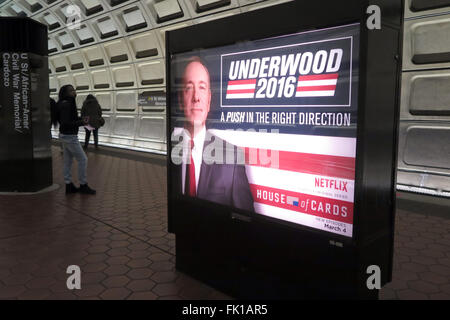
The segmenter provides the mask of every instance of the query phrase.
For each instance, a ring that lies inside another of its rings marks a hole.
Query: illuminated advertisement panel
[[[202,49],[172,55],[170,60],[171,84],[170,128],[171,136],[171,190],[174,195],[192,197],[242,210],[251,215],[261,215],[349,237],[353,235],[357,112],[358,106],[359,37],[359,23],[338,27],[305,32],[252,41],[247,41],[221,47]]]

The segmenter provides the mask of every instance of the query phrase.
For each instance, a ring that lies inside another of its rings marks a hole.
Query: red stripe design
[[[339,74],[335,73],[337,74],[329,74],[317,75],[303,76],[299,76],[299,81],[303,81],[322,80],[329,80],[338,79]]]
[[[353,223],[353,203],[322,197],[305,194],[262,186],[250,184],[250,188],[255,202],[280,208],[316,216],[328,219],[351,224]],[[299,199],[298,206],[287,204],[287,196],[295,197]]]
[[[228,85],[241,85],[252,84],[256,85],[256,81],[257,81],[256,79],[252,79],[250,80],[240,80],[230,81],[229,80]]]
[[[255,91],[255,89],[244,89],[240,90],[227,90],[226,94],[233,94],[250,93],[254,93]]]
[[[297,92],[316,91],[335,91],[336,87],[336,85],[320,86],[301,86],[301,83],[300,85],[296,90]]]
[[[346,157],[326,155],[313,154],[284,151],[272,150],[249,148],[245,148],[245,156],[246,164],[252,166],[256,166],[305,173],[353,180],[355,179],[355,158],[351,157]]]

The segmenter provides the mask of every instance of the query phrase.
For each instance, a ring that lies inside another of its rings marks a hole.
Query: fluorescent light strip
[[[440,191],[433,189],[431,189],[420,187],[397,184],[397,190],[402,191],[412,192],[422,194],[445,197],[450,198],[450,192],[444,191]]]

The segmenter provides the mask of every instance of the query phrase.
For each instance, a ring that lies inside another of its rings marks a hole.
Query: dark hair
[[[50,97],[50,106],[51,120],[51,124],[55,127],[57,126],[58,120],[58,114],[57,105],[54,99]]]
[[[200,63],[205,69],[207,73],[209,81],[211,82],[211,80],[208,68],[205,62],[198,56],[193,56],[188,59],[184,61],[183,60],[182,66],[183,74],[182,72],[181,79],[178,80],[181,80],[180,84],[183,85],[185,72],[188,66],[192,63],[197,62],[195,63]]]
[[[58,94],[58,103],[54,103],[56,102],[51,98],[50,97],[50,102],[51,122],[55,128],[59,120],[59,103],[64,100],[74,100],[70,95],[69,97],[68,91],[69,87],[73,87],[73,86],[69,84],[61,87]]]
[[[184,61],[181,62],[181,66],[180,70],[183,70],[181,75],[177,75],[175,78],[175,83],[177,86],[178,95],[181,95],[184,89],[184,83],[185,73],[188,67],[191,63],[197,63],[201,64],[204,68],[207,74],[209,81],[209,88],[211,84],[211,80],[208,68],[204,61],[198,56],[193,56],[188,59]]]
[[[72,85],[68,84],[69,85],[65,85],[60,88],[58,96],[58,102],[59,102],[68,98],[69,98],[68,91],[69,87],[73,87]]]
[[[197,63],[201,64],[204,68],[207,74],[209,81],[209,88],[211,91],[211,80],[208,68],[204,60],[198,56],[192,56],[188,58],[178,62],[176,68],[173,68],[176,70],[176,74],[174,77],[174,82],[177,94],[174,98],[175,104],[181,106],[182,104],[182,96],[184,88],[185,73],[188,67],[192,63]],[[181,111],[178,107],[176,112]]]
[[[87,95],[87,96],[85,100],[85,101],[89,100],[93,100],[97,102],[98,102],[95,96],[91,94]]]

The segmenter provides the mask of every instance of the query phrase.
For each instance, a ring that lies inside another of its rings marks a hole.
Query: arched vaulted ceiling
[[[166,146],[165,142],[166,110],[161,107],[155,108],[139,105],[139,96],[165,93],[165,31],[174,29],[285,2],[286,0],[143,0],[8,0],[0,3],[0,16],[28,16],[48,26],[49,69],[50,79],[50,95],[56,98],[59,88],[66,84],[73,84],[77,91],[77,106],[81,106],[83,101],[88,94],[94,94],[101,103],[106,123],[100,133],[100,142],[104,144],[133,149],[143,149],[155,152],[165,153]],[[70,23],[77,14],[80,18],[75,28]],[[58,136],[55,130],[52,135]]]

